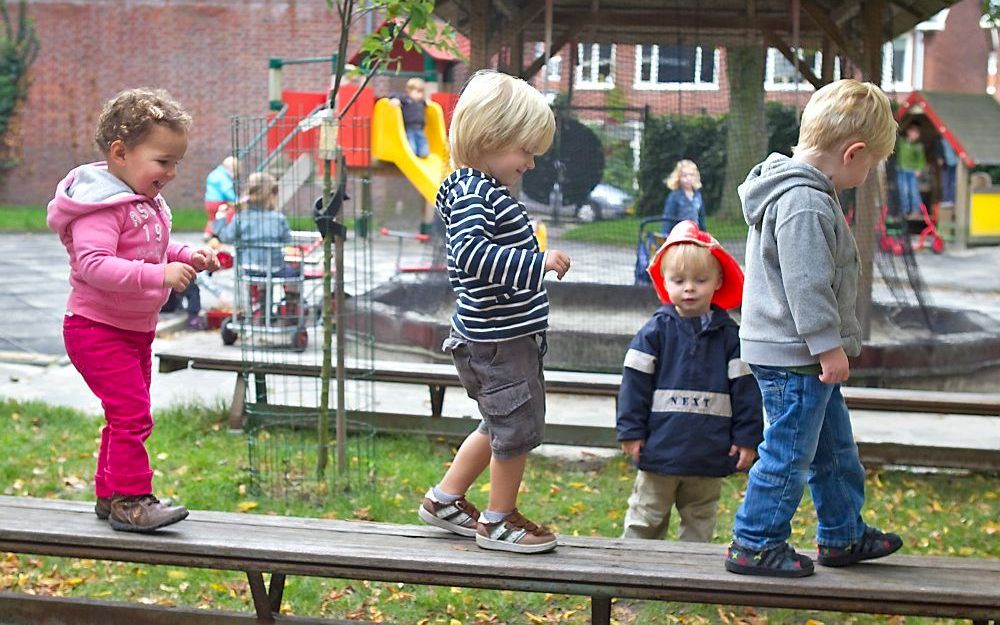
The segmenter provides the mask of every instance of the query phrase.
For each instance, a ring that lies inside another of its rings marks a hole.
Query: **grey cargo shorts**
[[[502,460],[514,458],[527,453],[542,443],[544,435],[545,405],[545,387],[542,362],[547,345],[544,333],[504,341],[488,342],[470,341],[453,332],[443,343],[442,349],[452,355],[460,379],[469,397],[477,401],[482,417],[478,431],[489,436],[493,455]]]

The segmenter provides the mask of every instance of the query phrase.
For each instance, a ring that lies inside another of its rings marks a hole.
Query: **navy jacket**
[[[754,448],[762,441],[763,420],[760,391],[748,365],[741,360],[737,325],[724,310],[713,306],[711,320],[703,330],[700,318],[681,318],[672,304],[660,307],[633,339],[626,354],[618,401],[617,440],[646,440],[638,464],[639,469],[659,474],[722,477],[734,472],[738,456],[729,457],[730,445]]]

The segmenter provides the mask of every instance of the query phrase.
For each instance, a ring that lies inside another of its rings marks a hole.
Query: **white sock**
[[[490,510],[486,510],[481,513],[481,518],[485,523],[494,524],[502,521],[512,512],[498,512]]]
[[[434,499],[439,502],[448,504],[452,503],[461,497],[461,495],[452,495],[440,490],[438,486],[434,486],[432,489],[432,494]]]

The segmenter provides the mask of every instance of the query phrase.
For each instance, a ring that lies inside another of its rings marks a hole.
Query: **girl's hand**
[[[181,262],[171,262],[166,265],[162,287],[171,288],[178,292],[183,292],[196,277],[196,271],[192,266]]]
[[[215,250],[210,248],[202,248],[193,253],[191,259],[191,264],[194,269],[198,271],[215,271],[221,268]]]

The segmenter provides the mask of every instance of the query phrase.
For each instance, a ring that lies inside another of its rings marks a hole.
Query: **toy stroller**
[[[665,240],[667,234],[662,231],[666,220],[661,216],[644,218],[639,222],[638,230],[634,276],[634,285],[651,284],[647,269],[648,265],[656,251]]]

